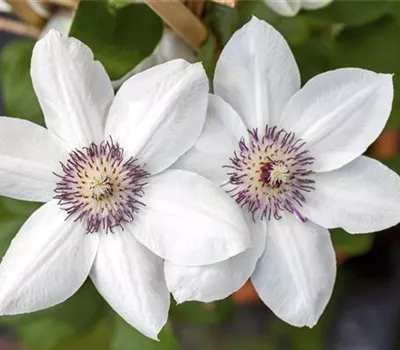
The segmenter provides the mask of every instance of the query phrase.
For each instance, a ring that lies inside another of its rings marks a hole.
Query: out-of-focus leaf
[[[93,349],[98,350],[110,350],[110,341],[112,333],[112,326],[110,320],[106,318],[104,318],[90,329],[86,332],[79,333],[79,337],[72,339],[72,340],[54,348],[51,350],[89,350]]]
[[[209,7],[206,15],[204,21],[210,29],[221,47],[226,45],[227,42],[235,31],[239,28],[241,24],[238,9],[215,3],[211,3]]]
[[[316,75],[320,74],[328,70],[330,66],[331,42],[323,38],[318,39],[312,39],[301,45],[295,45],[292,47],[300,72],[303,84]]]
[[[347,257],[358,255],[360,255],[369,251],[373,244],[374,234],[350,234],[345,231],[341,229],[332,229],[331,232],[331,236],[334,247],[342,254],[343,254]]]
[[[112,80],[117,80],[133,69],[138,63],[151,54],[161,38],[163,29],[163,22],[147,5],[133,3],[121,8],[104,1],[80,1],[70,32],[70,35],[77,38],[82,41],[92,49],[96,59],[102,62],[106,69]]]
[[[218,301],[211,303],[187,302],[177,305],[171,305],[170,315],[172,320],[176,320],[185,322],[204,323],[208,324],[217,323],[225,320],[230,318],[234,314],[235,310],[233,302],[229,299]]]
[[[42,203],[25,201],[13,199],[8,197],[1,197],[0,195],[0,208],[4,209],[7,211],[12,214],[18,215],[22,215],[26,219],[36,210],[42,205]]]
[[[393,0],[381,0],[377,1],[359,0],[354,0],[350,1],[344,0],[336,0],[330,5],[317,11],[310,11],[310,15],[316,17],[325,18],[337,23],[342,23],[351,26],[362,26],[375,21],[382,17],[390,11],[392,6]]]
[[[198,60],[202,62],[204,68],[211,82],[213,79],[216,64],[219,56],[218,51],[219,50],[217,45],[216,40],[211,34],[202,46],[199,51]]]
[[[90,281],[87,281],[76,294],[63,303],[48,309],[30,314],[14,316],[1,317],[0,322],[13,325],[16,329],[19,338],[28,350],[49,350],[56,346],[79,337],[86,332],[104,316],[105,308],[105,303]]]
[[[3,96],[2,94],[6,114],[11,117],[24,118],[44,126],[44,119],[38,101],[34,92],[30,76],[30,63],[32,52],[35,42],[34,40],[24,39],[13,40],[3,48],[0,55],[0,73]]]
[[[27,219],[41,204],[39,203],[19,201],[5,197],[0,197],[0,258],[4,255],[11,241],[17,233],[20,228]]]
[[[385,165],[395,172],[400,175],[400,157],[398,156],[395,157],[395,158],[382,161]]]
[[[400,87],[400,27],[396,20],[388,15],[377,22],[361,27],[344,29],[337,39],[337,44],[331,58],[331,68],[348,67],[357,67],[369,69],[381,73],[394,73],[393,80],[394,78],[395,91],[393,111],[388,123],[387,128],[391,128],[400,125],[400,90],[397,88]]]
[[[115,319],[115,323],[112,336],[110,350],[132,350],[136,349],[145,350],[178,350],[179,347],[174,335],[171,325],[167,323],[162,330],[159,335],[160,342],[155,341],[143,335],[129,325],[122,319],[116,315]]]

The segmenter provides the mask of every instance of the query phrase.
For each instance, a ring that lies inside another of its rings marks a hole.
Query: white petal
[[[314,10],[322,8],[327,6],[332,3],[333,0],[302,0],[301,2],[301,6],[303,9],[310,10]]]
[[[309,81],[289,102],[283,113],[281,125],[307,142],[307,146],[315,159],[314,171],[327,171],[339,168],[362,154],[381,132],[385,125],[390,114],[393,97],[393,91],[392,76],[387,74],[378,74],[367,70],[351,68],[345,68],[332,71],[318,75]]]
[[[42,38],[52,29],[54,29],[64,35],[68,35],[69,31],[71,27],[73,18],[73,14],[69,11],[63,10],[58,10],[58,11],[51,15],[50,19],[47,21],[40,34],[40,38]]]
[[[305,205],[302,209],[302,213],[321,226],[328,228],[341,227],[352,233],[363,233],[379,231],[395,225],[400,222],[400,179],[398,175],[376,160],[362,156],[338,170],[325,173],[316,173],[315,178],[315,190],[308,195]]]
[[[92,51],[77,39],[64,37],[53,29],[48,34],[36,44],[33,53],[31,67],[31,74],[34,88],[43,111],[48,128],[59,136],[72,148],[88,146],[92,142],[101,142],[104,137],[104,129],[108,110],[114,96],[111,82],[104,68],[98,61],[94,61]]]
[[[239,207],[221,188],[197,174],[181,170],[169,170],[150,178],[148,184],[144,188],[144,195],[142,200],[146,206],[141,208],[134,222],[133,233],[138,240],[156,254],[165,259],[181,265],[192,266],[211,264],[225,260],[243,251],[251,246],[249,231]]]
[[[300,77],[297,65],[290,49],[283,36],[271,26],[265,22],[253,17],[251,21],[234,34],[223,50],[216,67],[214,79],[214,91],[233,107],[243,119],[248,129],[259,128],[264,128],[267,123],[274,124],[279,120],[282,111],[290,97],[300,88]]]
[[[228,180],[229,169],[223,167],[231,164],[230,159],[234,154],[234,152],[238,147],[239,142],[241,138],[246,138],[248,133],[243,123],[237,113],[225,102],[219,96],[209,94],[209,99],[206,122],[204,128],[200,137],[194,146],[172,166],[177,169],[183,169],[195,172],[204,176],[216,183],[221,185]]]
[[[162,259],[158,258],[136,240],[131,233],[128,226],[125,231],[119,230],[109,234],[101,234],[99,250],[90,275],[97,289],[114,310],[132,326],[145,335],[153,339],[157,339],[157,335],[168,319],[169,301],[169,294],[164,279]]]
[[[177,265],[167,261],[165,263],[165,274],[168,288],[171,292],[178,303],[191,300],[206,302],[210,302],[226,298],[243,286],[253,273],[258,259],[264,251],[265,245],[265,222],[261,221],[254,223],[249,215],[246,215],[248,224],[251,231],[252,243],[253,247],[242,253],[225,261],[215,264],[196,267],[192,267]]]
[[[17,199],[45,202],[51,200],[54,196],[54,191],[57,181],[57,177],[52,173],[58,171],[60,167],[59,162],[63,160],[68,154],[68,150],[61,140],[44,128],[28,121],[14,118],[0,117],[0,194]]]
[[[31,312],[50,307],[64,301],[74,294],[87,278],[98,248],[98,236],[86,234],[83,226],[71,220],[66,220],[66,213],[60,209],[55,201],[51,201],[40,208],[30,217],[13,240],[0,265],[0,315],[10,315]]]
[[[295,326],[314,326],[328,302],[332,293],[336,271],[335,255],[328,231],[310,222],[302,223],[290,214],[285,214],[281,220],[273,220],[269,222],[267,229],[267,239],[265,252],[258,262],[252,281],[259,295],[266,305],[281,319]]]
[[[146,170],[153,174],[162,171],[172,164],[182,155],[191,148],[199,137],[205,121],[208,96],[208,80],[200,63],[196,64],[190,64],[183,60],[174,60],[147,70],[134,76],[125,82],[120,89],[112,106],[106,130],[106,136],[111,135],[131,155],[146,164]]]
[[[301,5],[301,0],[264,0],[265,3],[274,11],[282,16],[287,16],[289,17],[294,16],[299,12]]]

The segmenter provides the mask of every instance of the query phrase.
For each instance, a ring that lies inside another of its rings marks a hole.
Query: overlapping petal
[[[215,183],[221,185],[227,182],[229,177],[229,169],[223,166],[229,165],[230,159],[234,155],[234,151],[238,149],[239,139],[246,138],[248,133],[243,123],[238,115],[226,102],[216,95],[209,95],[209,100],[207,112],[207,118],[201,136],[193,147],[174,164],[174,168],[192,171],[206,177]]]
[[[106,137],[111,136],[131,155],[139,159],[142,164],[146,164],[146,170],[153,174],[157,173],[169,167],[181,156],[192,147],[200,135],[205,121],[207,105],[208,80],[201,64],[190,64],[183,60],[174,60],[149,69],[132,77],[123,84],[116,97],[111,109],[106,131]]]
[[[302,212],[313,221],[327,228],[341,227],[352,233],[363,233],[379,231],[390,227],[400,222],[400,179],[397,174],[376,160],[363,156],[335,171],[315,174],[315,190],[309,194]]]
[[[281,220],[272,220],[268,223],[266,247],[263,255],[258,262],[252,281],[259,295],[264,302],[278,317],[295,326],[314,326],[324,309],[331,295],[335,279],[336,271],[335,255],[330,238],[329,231],[310,222],[303,223],[287,212]]]
[[[145,193],[143,200],[144,204],[132,225],[132,232],[138,240],[152,251],[163,258],[177,264],[189,266],[211,264],[225,260],[245,250],[251,246],[248,228],[239,208],[235,202],[229,198],[223,190],[213,183],[197,174],[180,170],[169,170],[150,178],[144,189]]]
[[[299,12],[302,4],[302,0],[264,0],[265,3],[274,11],[280,15],[289,17],[294,16]]]
[[[332,3],[333,0],[301,0],[301,6],[303,9],[310,10],[314,10],[322,8],[327,6]]]
[[[157,339],[157,335],[168,319],[169,299],[169,293],[166,286],[163,274],[163,260],[152,253],[135,239],[128,228],[124,231],[118,230],[112,234],[100,234],[99,250],[90,275],[97,289],[114,310],[130,324],[145,335],[153,339]]]
[[[98,236],[86,234],[83,226],[71,220],[65,221],[66,213],[59,208],[56,201],[51,201],[36,211],[23,226],[12,242],[0,265],[0,315],[10,315],[36,311],[53,306],[64,301],[76,292],[86,279],[92,266],[98,247]]]
[[[59,162],[65,158],[68,154],[68,148],[59,138],[44,128],[25,120],[4,117],[0,117],[0,194],[18,199],[43,202],[51,200],[54,196],[54,189],[56,185],[57,179],[53,172],[59,171],[60,166]]]
[[[192,300],[205,302],[209,302],[226,298],[243,286],[253,273],[258,259],[264,251],[266,234],[265,232],[266,226],[265,221],[253,221],[250,215],[246,213],[245,217],[250,229],[252,241],[252,248],[229,259],[219,263],[205,266],[196,266],[192,267],[177,265],[167,261],[165,263],[165,274],[168,287],[175,299],[179,303]]]
[[[290,49],[284,38],[270,25],[253,17],[251,21],[234,34],[223,50],[216,67],[214,79],[214,92],[221,97],[234,108],[243,120],[248,129],[259,128],[264,129],[266,124],[275,125],[289,99],[300,87],[300,77],[297,65]]]
[[[114,96],[111,82],[104,68],[99,62],[94,60],[92,51],[85,45],[76,39],[64,37],[53,29],[48,34],[36,44],[33,53],[31,65],[31,75],[34,88],[44,114],[47,127],[65,141],[70,148],[79,148],[88,146],[92,142],[103,142],[107,113]]]
[[[338,168],[360,156],[382,131],[389,117],[392,105],[393,95],[393,86],[391,74],[378,74],[368,70],[352,68],[344,68],[321,74],[313,78],[298,92],[291,98],[283,113],[282,118],[279,124],[292,132],[307,142],[307,146],[315,160],[313,167],[315,171],[328,171]]]

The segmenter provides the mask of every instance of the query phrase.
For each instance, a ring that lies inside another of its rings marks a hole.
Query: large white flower
[[[225,297],[242,286],[250,276],[262,300],[282,319],[296,326],[311,326],[315,324],[329,300],[335,280],[336,264],[328,228],[341,227],[352,233],[363,233],[385,229],[400,222],[400,179],[395,173],[377,161],[361,155],[381,132],[390,114],[393,95],[392,76],[359,69],[340,69],[319,75],[312,79],[301,89],[299,72],[294,58],[284,38],[267,23],[254,18],[235,34],[224,49],[216,67],[214,82],[215,96],[210,96],[207,121],[202,135],[192,150],[177,163],[178,167],[201,173],[226,189],[243,209],[252,235],[254,248],[215,266],[188,268],[166,262],[167,283],[178,301],[193,300],[209,301]]]
[[[0,117],[0,194],[19,199],[47,202],[30,217],[12,242],[0,266],[0,315],[30,312],[49,307],[65,300],[77,291],[88,276],[109,304],[129,323],[147,336],[155,338],[167,319],[169,304],[169,293],[164,279],[163,259],[185,265],[200,265],[220,262],[245,250],[251,245],[247,226],[233,200],[221,189],[210,181],[193,172],[169,169],[173,163],[194,144],[201,132],[205,119],[208,96],[208,81],[201,65],[177,60],[158,66],[134,76],[123,85],[115,97],[108,77],[102,65],[94,60],[91,50],[76,39],[63,37],[54,30],[36,44],[32,59],[31,73],[34,87],[43,111],[48,129],[23,120]]]
[[[333,0],[264,0],[265,3],[273,10],[277,13],[283,16],[295,16],[301,9],[310,10],[314,10],[319,9],[326,6],[330,4]]]

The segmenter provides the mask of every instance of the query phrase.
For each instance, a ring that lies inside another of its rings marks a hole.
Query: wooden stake
[[[74,10],[77,8],[79,1],[80,0],[38,0],[42,3],[46,5],[54,5]],[[86,1],[88,0],[84,0],[82,1]]]
[[[238,1],[235,0],[210,0],[216,3],[220,3],[220,4],[234,8],[236,6],[236,2]]]
[[[40,28],[44,25],[45,21],[45,19],[43,18],[33,10],[26,0],[10,0],[9,3],[11,6],[14,13],[23,20],[29,24],[36,27]]]
[[[205,26],[198,17],[195,16],[183,3],[178,0],[170,0],[166,1],[154,0],[143,0],[153,11],[159,15],[168,26],[195,50],[198,51],[202,44],[206,39],[208,34]]]
[[[40,29],[34,26],[18,21],[7,18],[0,17],[0,32],[2,31],[23,36],[34,38],[37,39],[40,33]]]
[[[205,0],[187,0],[183,3],[190,9],[193,14],[199,18],[201,18],[204,12],[205,6]]]

